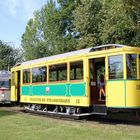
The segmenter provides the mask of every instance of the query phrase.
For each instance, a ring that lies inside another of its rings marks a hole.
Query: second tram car
[[[1,71],[0,72],[0,103],[5,104],[9,103],[8,104],[11,102],[11,96],[10,92],[11,94],[10,87],[11,73],[12,72],[3,70]]]
[[[38,59],[24,62],[19,65],[12,68],[11,102],[18,101],[22,103],[28,104],[28,109],[33,110],[37,110],[45,112],[52,112],[57,114],[59,113],[77,115],[81,115],[85,113],[92,114],[101,114],[105,115],[110,111],[140,111],[140,48],[136,47],[132,47],[124,45],[114,44],[109,44],[105,45],[99,46],[71,52]],[[105,95],[99,93],[100,88],[99,83],[100,79],[100,75],[103,75],[105,84],[104,85],[104,89]]]

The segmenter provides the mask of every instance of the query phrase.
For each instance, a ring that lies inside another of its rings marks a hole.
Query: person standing
[[[99,88],[99,101],[103,100],[101,98],[103,93],[104,97],[105,95],[106,97],[104,89],[105,88],[105,84],[104,75],[100,75]]]

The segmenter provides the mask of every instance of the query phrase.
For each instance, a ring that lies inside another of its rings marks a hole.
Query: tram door
[[[98,58],[90,59],[89,64],[90,62],[90,90],[91,104],[105,104],[105,97],[103,93],[102,94],[100,98],[100,84],[101,76],[102,76],[104,81],[105,77],[104,79],[105,75],[105,57],[101,57],[103,58]],[[105,93],[105,86],[103,88]]]
[[[20,71],[17,71],[17,85],[16,89],[17,93],[16,91],[17,95],[17,100],[19,103],[20,99]]]
[[[20,71],[14,71],[12,74],[12,79],[11,92],[11,99],[12,101],[16,101],[19,102],[20,100],[20,77],[21,79],[20,75]]]

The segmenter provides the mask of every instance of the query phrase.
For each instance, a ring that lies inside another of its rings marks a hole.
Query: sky
[[[19,46],[20,48],[21,41],[21,37],[22,35],[25,31],[26,26],[29,19],[33,17],[33,15],[34,11],[39,10],[40,10],[43,5],[47,3],[47,0],[0,0],[0,40],[1,40],[6,43],[10,45],[18,48]]]

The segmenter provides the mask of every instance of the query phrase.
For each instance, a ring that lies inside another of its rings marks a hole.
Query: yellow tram
[[[23,103],[28,104],[28,109],[33,110],[47,112],[59,113],[77,115],[86,113],[91,114],[107,114],[108,111],[117,111],[121,110],[140,111],[140,48],[117,44],[106,44],[108,45],[103,45],[85,49],[75,51],[57,55],[47,57],[24,62],[16,66],[11,69],[12,73],[11,92],[11,101],[15,102],[19,102]],[[100,75],[104,75],[104,88],[105,96],[102,94],[100,98],[99,90],[99,79]]]

